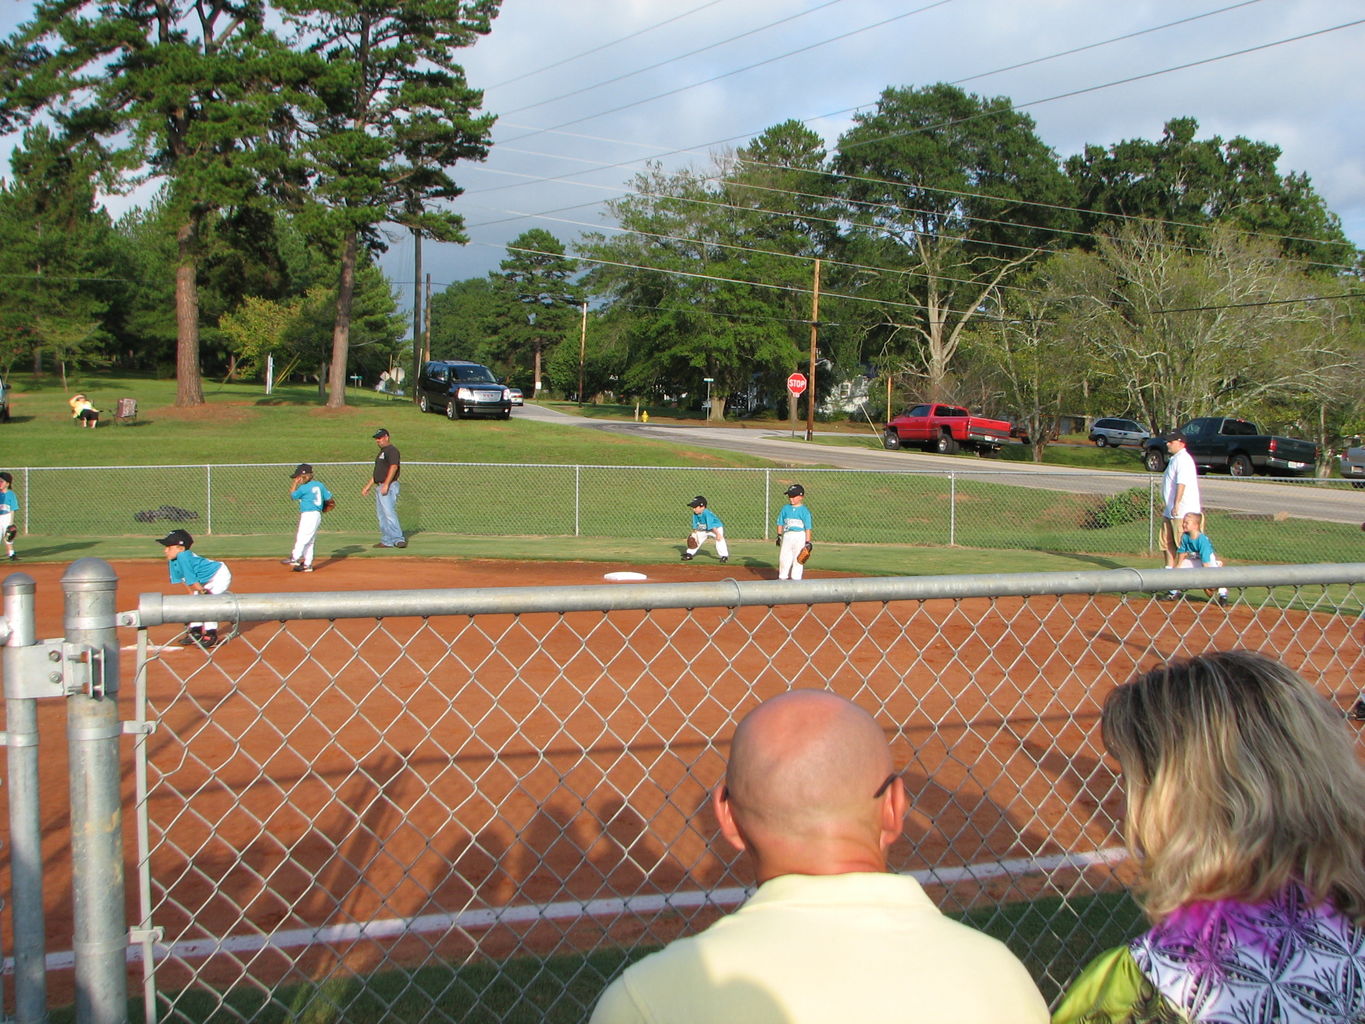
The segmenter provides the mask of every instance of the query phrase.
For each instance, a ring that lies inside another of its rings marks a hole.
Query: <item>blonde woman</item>
[[[1054,1024],[1107,1024],[1153,1022],[1320,1024],[1365,1021],[1365,777],[1342,713],[1319,696],[1300,676],[1274,659],[1249,651],[1214,653],[1159,667],[1114,690],[1101,715],[1104,743],[1120,765],[1126,798],[1125,836],[1143,872],[1139,896],[1153,929],[1092,962],[1068,992],[1053,1017]]]
[[[81,426],[93,429],[98,426],[99,412],[83,393],[78,393],[68,401],[72,411],[73,418],[79,420]]]

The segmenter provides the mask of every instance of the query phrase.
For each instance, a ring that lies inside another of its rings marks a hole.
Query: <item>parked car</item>
[[[1190,421],[1180,428],[1186,437],[1186,447],[1200,471],[1225,470],[1234,476],[1245,477],[1256,473],[1286,475],[1303,475],[1311,472],[1316,464],[1318,448],[1312,441],[1263,434],[1255,423],[1230,417],[1200,417]],[[1167,464],[1166,438],[1157,435],[1144,441],[1144,464],[1150,472],[1162,472]]]
[[[443,360],[424,363],[417,382],[419,408],[424,412],[444,412],[449,419],[477,416],[494,416],[504,419],[509,419],[512,402],[509,389],[498,381],[490,369],[480,364],[463,360]]]
[[[1130,445],[1141,447],[1144,442],[1152,433],[1134,420],[1128,419],[1106,417],[1097,419],[1092,426],[1089,436],[1091,442],[1100,447]]]
[[[974,449],[983,456],[994,456],[1011,437],[1011,425],[1006,421],[974,416],[965,408],[939,404],[925,404],[915,406],[886,423],[883,440],[886,449],[896,449],[912,445],[919,445],[942,454],[953,454],[963,447]]]
[[[1342,478],[1351,480],[1354,487],[1359,488],[1365,488],[1365,447],[1358,444],[1343,452],[1339,458],[1339,467]],[[1359,442],[1359,438],[1354,439]]]
[[[521,388],[512,387],[508,389],[510,397],[511,404],[517,406],[524,406],[524,396]]]

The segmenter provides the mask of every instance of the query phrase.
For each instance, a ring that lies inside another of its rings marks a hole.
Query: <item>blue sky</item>
[[[495,269],[509,239],[532,226],[547,229],[566,242],[603,224],[600,206],[651,158],[671,167],[709,164],[712,155],[790,117],[808,122],[831,146],[856,110],[872,107],[882,88],[952,81],[975,93],[1008,96],[1035,118],[1041,138],[1061,156],[1128,138],[1157,138],[1166,120],[1183,115],[1198,119],[1201,137],[1242,135],[1282,147],[1280,171],[1305,171],[1358,245],[1365,245],[1365,134],[1360,128],[1365,102],[1365,23],[1365,5],[1356,0],[917,0],[584,0],[506,0],[492,32],[463,55],[470,83],[486,90],[485,108],[500,115],[490,160],[458,171],[471,245],[424,244],[424,266],[436,288]],[[383,266],[411,294],[413,243],[397,233]],[[21,0],[0,8],[0,29],[11,29],[31,6]]]

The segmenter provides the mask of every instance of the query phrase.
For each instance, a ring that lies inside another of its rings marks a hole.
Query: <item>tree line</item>
[[[1003,97],[981,97],[941,83],[923,88],[889,88],[827,151],[819,135],[795,120],[776,125],[704,167],[645,169],[608,208],[618,229],[585,233],[568,256],[564,244],[542,229],[521,235],[498,273],[452,285],[431,303],[433,349],[472,355],[515,377],[543,356],[549,385],[565,393],[610,394],[656,398],[712,392],[711,416],[783,401],[785,377],[807,367],[815,291],[819,290],[817,402],[839,381],[876,378],[869,405],[876,416],[901,402],[955,400],[1020,421],[1040,450],[1068,414],[1132,415],[1158,430],[1189,416],[1228,411],[1295,428],[1324,442],[1362,427],[1365,359],[1360,310],[1361,256],[1306,175],[1278,172],[1279,148],[1244,138],[1200,138],[1193,118],[1172,119],[1158,140],[1124,140],[1061,159],[1038,138],[1033,121]],[[584,301],[592,308],[586,333],[578,315]]]
[[[26,134],[13,162],[14,180],[0,195],[0,271],[6,283],[0,315],[6,333],[0,357],[160,365],[170,335],[179,406],[202,404],[203,327],[210,324],[210,345],[252,364],[273,347],[259,332],[271,331],[287,357],[319,363],[329,405],[342,405],[353,343],[364,361],[395,350],[397,329],[392,296],[385,298],[370,257],[384,248],[381,226],[392,223],[446,241],[463,241],[463,220],[448,205],[461,192],[452,175],[457,162],[484,158],[493,121],[454,57],[490,29],[501,0],[207,0],[189,5],[135,0],[39,0],[31,17],[0,45],[0,132]],[[152,208],[112,225],[95,202],[96,192],[130,190],[153,176],[164,183]],[[331,329],[326,355],[305,343],[324,321]]]
[[[1171,119],[1159,140],[1125,140],[1060,159],[1010,101],[940,85],[888,88],[832,145],[798,121],[783,122],[699,168],[646,167],[607,208],[616,226],[564,243],[540,228],[522,234],[494,275],[455,284],[433,298],[429,326],[434,355],[477,357],[517,380],[583,396],[608,393],[647,398],[698,394],[709,377],[713,415],[780,402],[787,374],[805,368],[813,331],[818,349],[817,402],[834,383],[863,379],[888,383],[869,411],[911,400],[955,400],[1021,420],[1041,444],[1067,413],[1131,414],[1160,429],[1189,414],[1231,410],[1327,437],[1361,427],[1360,255],[1306,175],[1278,171],[1279,148],[1244,138],[1201,138],[1192,118]],[[392,291],[374,264],[387,225],[462,243],[455,166],[487,156],[493,119],[454,58],[493,24],[500,0],[208,0],[192,5],[40,0],[32,18],[0,45],[0,130],[23,135],[0,206],[0,370],[26,360],[175,370],[180,405],[202,403],[201,365],[254,375],[268,356],[318,377],[329,405],[343,405],[346,380],[410,358]],[[153,203],[111,223],[96,196],[135,187],[153,175],[163,184]]]

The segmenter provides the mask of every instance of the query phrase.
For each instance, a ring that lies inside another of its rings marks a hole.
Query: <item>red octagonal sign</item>
[[[787,387],[791,394],[798,396],[802,394],[807,388],[807,379],[804,374],[798,372],[790,375],[787,380]]]

